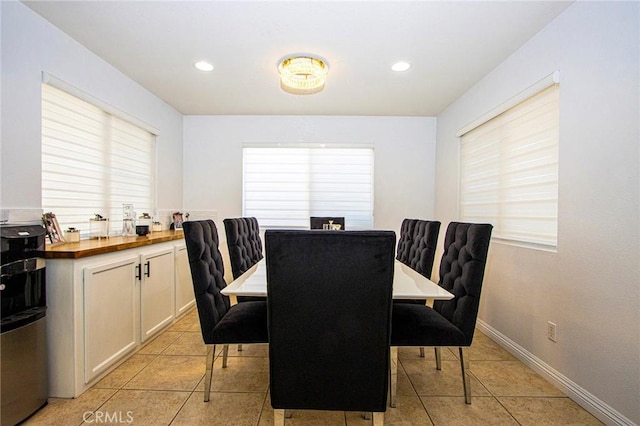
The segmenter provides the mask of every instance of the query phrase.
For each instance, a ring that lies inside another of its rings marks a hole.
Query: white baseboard
[[[583,388],[578,385],[560,373],[525,349],[483,321],[479,319],[477,321],[477,328],[483,333],[500,345],[525,364],[553,384],[570,398],[601,421],[608,425],[638,426],[638,425]]]

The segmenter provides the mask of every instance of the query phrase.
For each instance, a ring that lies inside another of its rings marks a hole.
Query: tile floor
[[[245,345],[240,353],[232,345],[228,369],[221,369],[221,356],[215,360],[211,399],[209,403],[203,403],[203,382],[206,348],[202,341],[195,309],[182,318],[77,399],[50,399],[49,404],[26,421],[25,425],[83,425],[116,424],[191,426],[204,425],[269,425],[273,423],[273,411],[270,405],[268,389],[268,353],[266,345]],[[457,353],[443,348],[443,369],[436,371],[433,350],[426,350],[426,358],[420,358],[418,348],[401,348],[399,352],[398,391],[397,407],[388,409],[385,415],[385,424],[410,425],[584,425],[601,424],[598,420],[480,332],[476,332],[473,345],[468,351],[472,381],[473,400],[471,406],[464,403]],[[371,424],[361,413],[309,411],[294,411],[291,418],[286,420],[286,425],[362,425]]]

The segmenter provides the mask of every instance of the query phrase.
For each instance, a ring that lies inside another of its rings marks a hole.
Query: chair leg
[[[285,422],[285,410],[283,409],[274,409],[274,426],[284,426]]]
[[[424,358],[425,356],[425,352],[424,347],[421,347],[419,348],[420,352],[420,357]]]
[[[212,378],[214,357],[215,353],[215,345],[211,345],[207,345],[206,366],[205,378],[204,391],[204,402],[208,402],[210,398],[210,393]]]
[[[373,412],[373,425],[376,426],[383,426],[384,424],[384,412]]]
[[[395,408],[396,406],[397,377],[398,375],[397,371],[398,367],[398,347],[393,347],[393,345],[390,349],[390,353],[389,390],[389,401],[390,407]],[[375,420],[375,412],[374,414],[374,422]]]
[[[467,404],[471,404],[471,394],[470,381],[467,369],[468,369],[468,363],[465,356],[465,352],[463,347],[459,347],[459,351],[461,367],[463,382],[465,401]]]
[[[434,350],[435,350],[436,366],[437,370],[442,370],[441,353],[441,348],[439,347],[435,347]]]
[[[224,345],[223,346],[223,362],[222,367],[225,368],[227,367],[228,354],[229,346],[230,345],[226,344]]]

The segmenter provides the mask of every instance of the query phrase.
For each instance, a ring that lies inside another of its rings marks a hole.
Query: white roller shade
[[[155,138],[150,132],[112,115],[93,105],[47,84],[42,84],[42,204],[44,211],[55,213],[62,228],[73,227],[80,229],[82,237],[88,236],[89,220],[96,213],[110,219],[111,234],[120,234],[122,230],[122,203],[132,203],[137,213],[153,213]]]
[[[299,146],[283,147],[244,147],[243,152],[243,215],[257,217],[261,228],[309,228],[309,216],[344,216],[346,229],[370,229],[373,225],[373,149],[346,147],[337,148]]]
[[[461,141],[460,215],[462,220],[472,222],[489,222],[495,226],[493,234],[495,239],[552,247],[557,246],[558,175],[559,85],[553,85],[463,135]]]

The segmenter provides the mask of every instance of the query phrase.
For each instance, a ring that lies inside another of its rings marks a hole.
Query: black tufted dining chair
[[[428,278],[431,278],[438,238],[441,222],[437,221],[415,220],[413,228],[411,243],[408,251],[407,262],[403,262],[422,275]]]
[[[228,344],[268,343],[267,322],[267,308],[266,301],[245,302],[231,306],[229,298],[219,292],[226,286],[222,256],[218,248],[219,241],[216,225],[212,220],[188,221],[183,223],[183,228],[199,318],[203,340],[207,347],[204,401],[209,401],[216,344],[223,344],[223,369],[227,364]]]
[[[441,222],[405,218],[402,223],[398,242],[396,259],[415,270],[429,279],[431,276]]]
[[[263,258],[262,247],[258,221],[255,217],[241,217],[239,218],[227,218],[223,220],[226,236],[233,277],[235,279],[241,275]]]
[[[397,255],[396,259],[410,267],[430,280],[432,272],[441,222],[416,219],[404,219],[402,223],[397,250]],[[427,301],[424,299],[413,299],[395,300],[394,303],[411,303],[425,305]],[[425,354],[424,347],[420,347],[420,356],[424,358]]]
[[[478,224],[453,222],[448,225],[445,237],[444,248],[439,270],[440,278],[439,285],[454,295],[451,300],[435,300],[432,308],[424,305],[395,303],[393,307],[391,344],[392,348],[391,375],[391,407],[395,406],[395,393],[397,374],[397,347],[404,346],[435,347],[437,370],[441,369],[440,347],[445,346],[458,347],[460,359],[465,399],[466,404],[471,404],[471,393],[464,348],[470,346],[472,342],[478,313],[480,297],[492,229],[492,224]]]
[[[374,424],[381,424],[386,406],[388,388],[390,324],[395,246],[395,233],[391,231],[302,231],[266,230],[265,237],[267,270],[270,382],[271,403],[274,409],[275,424],[284,424],[284,410],[300,409],[374,412]]]
[[[258,221],[255,217],[240,217],[238,218],[227,218],[223,220],[226,236],[233,278],[236,279],[253,266],[263,258],[263,250]],[[241,296],[237,298],[238,302],[265,300],[259,297]],[[238,350],[242,350],[240,346]]]
[[[413,219],[405,218],[401,225],[400,234],[398,238],[397,252],[396,259],[404,264],[409,265],[409,253],[411,246],[413,242],[413,234],[416,223],[419,219]]]

